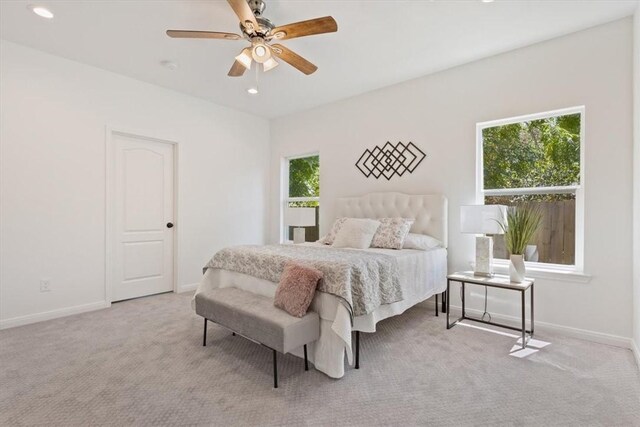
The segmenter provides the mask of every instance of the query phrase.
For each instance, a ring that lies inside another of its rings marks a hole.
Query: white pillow
[[[380,224],[379,220],[348,218],[339,230],[332,245],[332,246],[340,248],[344,247],[349,248],[365,249],[370,247],[373,238]]]
[[[329,233],[318,241],[320,243],[328,245],[332,245],[338,232],[342,227],[344,223],[348,218],[342,217],[335,220]]]
[[[402,249],[404,241],[414,221],[413,219],[398,218],[380,218],[381,225],[376,232],[372,241],[371,247],[393,249]]]
[[[428,235],[421,234],[409,233],[406,237],[403,244],[403,249],[407,249],[430,250],[438,247],[442,247],[444,246],[442,242]]]

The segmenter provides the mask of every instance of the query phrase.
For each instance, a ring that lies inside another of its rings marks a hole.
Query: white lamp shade
[[[287,225],[292,226],[302,227],[311,226],[315,226],[316,224],[315,208],[291,207],[287,207],[285,214],[285,220]]]
[[[461,232],[473,234],[503,234],[504,232],[499,224],[506,224],[507,207],[502,205],[473,205],[471,206],[461,206],[460,214],[461,218]]]

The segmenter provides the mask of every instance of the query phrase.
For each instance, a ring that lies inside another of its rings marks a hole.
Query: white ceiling
[[[226,76],[234,58],[245,45],[247,41],[169,39],[165,34],[166,29],[189,29],[238,32],[238,20],[225,0],[197,1],[178,0],[80,1],[76,0],[10,1],[0,2],[0,36],[8,40],[212,101],[216,103],[266,117],[276,117],[348,97],[471,61],[631,15],[638,4],[636,0],[539,0],[535,1],[501,0],[486,4],[480,1],[411,0],[268,0],[264,15],[277,25],[330,15],[338,22],[339,32],[281,42],[317,65],[319,69],[314,75],[306,76],[284,63],[272,71],[260,75],[260,95],[252,96],[245,91],[256,79],[253,71],[238,79]],[[52,21],[34,15],[27,6],[33,3],[46,6],[56,15]],[[159,65],[162,60],[176,61],[180,67],[173,72]]]

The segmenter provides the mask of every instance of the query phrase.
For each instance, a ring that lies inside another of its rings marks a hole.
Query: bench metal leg
[[[439,301],[439,296],[437,293],[435,296],[435,316],[438,317],[439,315],[439,308],[438,306],[439,304],[438,299]]]
[[[273,361],[274,381],[274,388],[278,388],[278,382],[277,363],[277,351],[275,350],[273,350]]]
[[[203,346],[206,346],[206,342],[207,328],[207,323],[208,321],[205,317],[204,319],[204,327],[203,342]]]
[[[360,331],[356,331],[356,344],[355,365],[355,369],[359,369],[359,345],[360,335]]]
[[[307,346],[305,343],[304,348],[304,357],[305,371],[308,371],[308,363],[307,350]]]

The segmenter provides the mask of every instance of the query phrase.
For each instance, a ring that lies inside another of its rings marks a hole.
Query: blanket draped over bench
[[[254,245],[230,247],[217,252],[204,269],[223,269],[241,273],[278,283],[286,261],[295,260],[321,270],[324,276],[316,290],[337,296],[347,307],[352,317],[371,313],[381,305],[401,301],[403,297],[399,281],[399,270],[397,261],[394,257],[382,254],[356,250],[283,244],[262,246]]]

